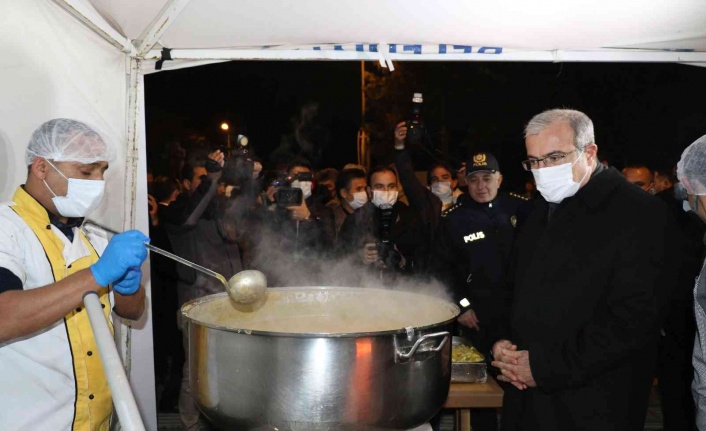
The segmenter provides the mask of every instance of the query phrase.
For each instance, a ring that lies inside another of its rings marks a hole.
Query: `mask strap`
[[[584,153],[584,150],[582,149],[579,150],[579,155],[575,161],[573,162],[571,166],[573,167],[580,159],[581,155],[585,154]]]
[[[586,172],[582,178],[578,183],[581,184],[589,174],[591,171],[589,166],[586,170]],[[584,152],[583,150],[580,150],[581,152],[579,156],[576,161],[572,164],[572,166],[577,163],[580,158],[581,154],[582,156]]]
[[[54,197],[58,197],[48,185],[46,181],[44,179],[43,182],[48,189],[52,194]]]
[[[63,177],[68,181],[69,180],[60,170],[47,159],[44,160],[53,168]]]
[[[52,163],[47,159],[44,160],[63,177],[67,180],[67,183],[69,181],[67,177]],[[43,182],[48,189],[52,194],[54,197],[58,197],[54,191],[49,187],[47,182],[45,181],[47,180],[43,180]]]

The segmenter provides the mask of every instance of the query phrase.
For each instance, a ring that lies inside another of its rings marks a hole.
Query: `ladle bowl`
[[[267,281],[266,277],[262,272],[255,270],[243,270],[232,276],[228,281],[228,285],[227,290],[230,298],[239,303],[246,304],[252,304],[258,302],[265,296],[267,287]]]

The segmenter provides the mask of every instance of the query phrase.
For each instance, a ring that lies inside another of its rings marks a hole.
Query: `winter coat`
[[[669,209],[659,200],[627,182],[617,170],[610,168],[593,177],[575,195],[556,206],[549,217],[550,205],[542,198],[538,198],[517,240],[513,261],[514,273],[509,339],[518,345],[518,350],[528,350],[531,370],[537,387],[522,391],[510,386],[504,398],[503,429],[508,430],[564,431],[569,430],[635,431],[643,429],[656,357],[660,328],[680,267],[680,254],[675,243],[680,237]]]

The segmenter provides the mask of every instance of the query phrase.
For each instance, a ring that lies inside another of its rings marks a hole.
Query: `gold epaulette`
[[[516,198],[518,198],[527,201],[530,199],[520,194],[512,192],[511,193],[510,191],[509,196]]]
[[[447,209],[442,211],[441,216],[441,217],[445,217],[450,213],[456,209],[462,206],[462,202],[458,202],[456,203]]]

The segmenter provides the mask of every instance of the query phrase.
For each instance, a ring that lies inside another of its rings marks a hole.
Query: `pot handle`
[[[447,342],[450,334],[447,330],[443,332],[441,332],[423,335],[418,339],[407,353],[403,353],[397,349],[396,353],[400,359],[408,360],[412,358],[415,354],[419,348],[422,343],[427,340],[435,338],[442,338],[438,346],[429,350],[436,352],[440,351]]]

